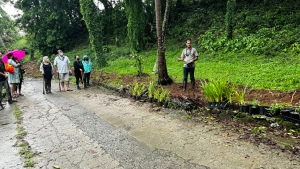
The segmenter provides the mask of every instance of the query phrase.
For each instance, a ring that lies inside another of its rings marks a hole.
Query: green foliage
[[[141,0],[126,0],[124,1],[126,14],[128,20],[127,27],[127,29],[129,41],[131,53],[133,54],[136,52],[140,52],[143,47],[144,41],[143,43],[144,37],[144,32],[146,24],[145,21],[145,15],[143,5],[143,1]]]
[[[235,98],[236,98],[238,103],[241,105],[245,104],[245,95],[247,87],[246,85],[243,90],[237,91],[235,91]]]
[[[136,96],[139,89],[139,83],[137,82],[136,81],[132,90],[132,96]]]
[[[97,6],[95,6],[94,2],[90,0],[80,0],[80,10],[83,16],[83,20],[84,20],[88,29],[90,42],[92,46],[92,48],[96,54],[95,62],[98,67],[103,67],[107,65],[107,63],[106,58],[103,57],[102,52],[102,47],[104,43],[104,37],[103,37],[105,22],[105,18],[103,13],[98,10]]]
[[[132,58],[135,59],[136,63],[135,64],[136,67],[138,72],[138,76],[142,76],[143,72],[142,68],[143,56],[139,54],[137,54],[134,50],[131,55]]]
[[[225,78],[221,78],[217,80],[212,79],[207,82],[205,81],[201,81],[202,85],[202,88],[204,96],[206,97],[208,101],[213,102],[211,101],[222,102],[224,98],[225,98],[227,94],[229,98],[230,97],[231,97],[232,92],[231,90],[231,94],[229,94],[230,92],[228,91],[233,89],[229,89],[229,88],[227,85],[227,81]]]
[[[137,96],[141,96],[145,89],[145,85],[144,84],[140,84],[137,91]]]
[[[162,90],[162,88],[157,88],[154,93],[154,99],[155,99],[159,100]]]
[[[235,22],[234,17],[235,19],[235,14],[236,0],[227,0],[227,4],[226,21],[226,29],[227,37],[228,39],[232,39],[233,37],[234,26]]]
[[[79,10],[79,0],[71,0],[67,1],[55,0],[51,1],[45,0],[18,0],[14,6],[24,11],[20,18],[16,20],[23,30],[28,34],[28,38],[30,39],[29,43],[33,51],[38,49],[43,53],[48,55],[56,52],[58,48],[62,49],[67,50],[71,48],[70,43],[72,40],[83,35],[87,33],[86,25],[82,21],[82,16]]]
[[[153,97],[155,90],[155,85],[153,81],[150,81],[148,87],[148,96],[149,98],[153,98]]]
[[[15,26],[15,22],[11,19],[10,18],[2,8],[0,6],[0,52],[4,53],[12,48],[11,44],[17,39],[19,39],[20,35],[18,34],[17,29]]]

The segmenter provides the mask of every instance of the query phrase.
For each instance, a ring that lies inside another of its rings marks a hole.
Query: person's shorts
[[[63,82],[68,82],[70,78],[68,73],[60,73],[59,76],[60,81]]]

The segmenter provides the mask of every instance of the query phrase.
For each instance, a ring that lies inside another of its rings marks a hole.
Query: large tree
[[[10,45],[19,37],[19,35],[16,28],[15,29],[15,24],[13,20],[9,17],[5,11],[0,7],[0,51],[2,52],[6,51],[10,49]]]
[[[156,21],[157,40],[158,48],[158,84],[163,85],[167,85],[173,83],[173,81],[168,75],[165,56],[164,40],[162,20],[161,9],[161,1],[159,0],[155,0]]]
[[[87,33],[85,24],[82,20],[82,16],[80,12],[79,4],[79,0],[51,0],[53,1],[45,0],[18,0],[15,5],[15,7],[20,9],[23,11],[23,15],[16,21],[19,23],[20,27],[24,29],[31,39],[32,47],[39,50],[45,54],[49,54],[56,53],[57,49],[61,48],[67,50],[71,48],[70,45],[77,37],[83,34]]]

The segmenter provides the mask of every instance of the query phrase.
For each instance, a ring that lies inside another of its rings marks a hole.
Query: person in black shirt
[[[43,59],[43,61],[40,66],[40,70],[43,75],[44,75],[44,79],[45,83],[46,94],[52,93],[51,90],[51,81],[53,76],[54,70],[53,66],[48,57],[49,56],[44,56]]]
[[[3,104],[4,104],[6,103],[2,103],[2,90],[3,86],[5,87],[6,91],[6,97],[8,98],[8,102],[11,104],[13,103],[11,95],[10,90],[7,79],[8,77],[8,76],[5,72],[5,66],[2,60],[2,53],[0,53],[0,59],[1,57],[0,62],[0,106],[3,110]]]
[[[82,76],[83,70],[83,66],[81,60],[80,62],[80,57],[77,55],[75,55],[75,60],[73,64],[74,68],[75,78],[76,76],[76,81],[77,89],[79,90],[81,89],[79,85],[79,79],[80,79],[82,83],[83,81]]]

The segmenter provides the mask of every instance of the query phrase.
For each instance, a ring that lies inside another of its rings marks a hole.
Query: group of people
[[[22,85],[23,81],[23,76],[25,72],[25,71],[20,61],[15,57],[14,57],[12,53],[7,54],[6,57],[8,57],[8,59],[7,63],[3,63],[3,57],[4,57],[1,52],[0,55],[0,59],[1,57],[0,64],[0,92],[1,90],[0,97],[0,106],[3,110],[3,106],[7,103],[6,102],[2,102],[3,96],[2,91],[3,87],[4,87],[6,91],[5,95],[8,99],[8,103],[12,104],[13,102],[13,98],[16,98],[23,95],[21,92]],[[5,65],[6,64],[7,64],[13,67],[12,70],[14,71],[7,71]]]
[[[46,94],[51,93],[51,81],[55,72],[57,72],[60,83],[60,88],[62,92],[68,91],[72,91],[69,84],[70,77],[72,73],[69,57],[65,56],[62,50],[58,50],[57,53],[59,54],[55,57],[53,65],[50,61],[48,56],[43,56],[43,61],[40,66],[40,70],[44,77],[44,86],[46,90]],[[79,80],[82,80],[81,81],[84,86],[84,88],[86,88],[90,86],[90,76],[92,67],[92,63],[88,56],[86,55],[83,56],[83,61],[80,61],[80,56],[76,55],[74,56],[75,60],[73,64],[74,68],[74,72],[76,80],[77,89],[80,90]]]

